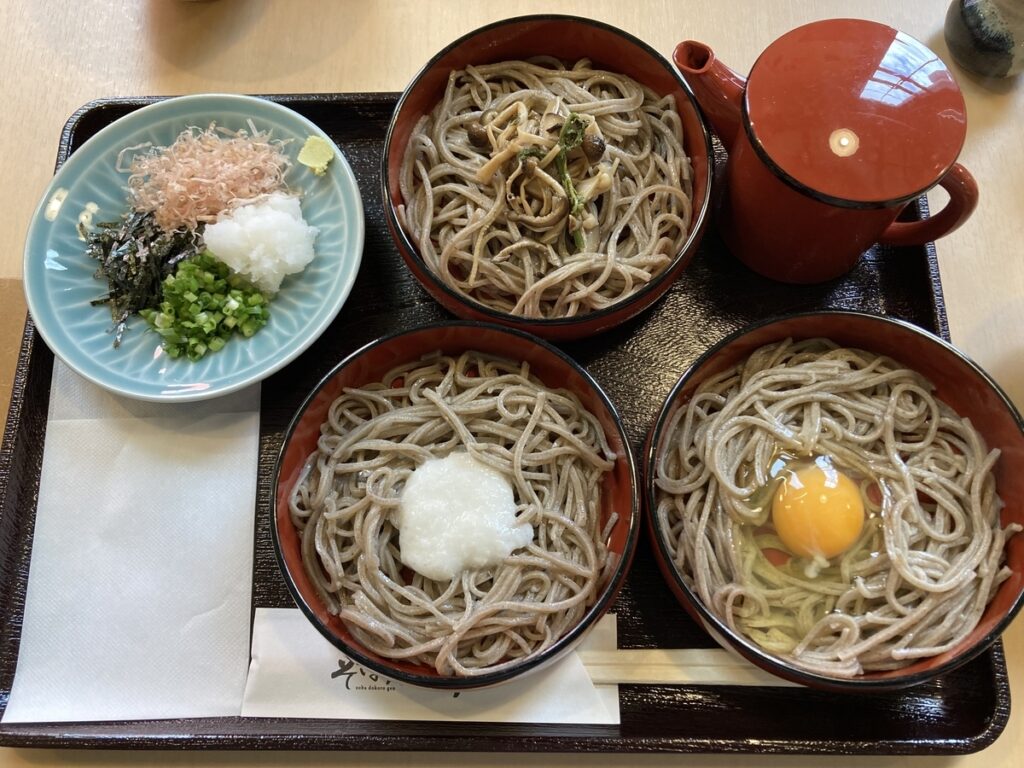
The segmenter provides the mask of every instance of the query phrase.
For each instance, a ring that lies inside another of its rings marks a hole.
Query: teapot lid
[[[743,105],[748,136],[761,157],[801,189],[828,202],[849,207],[893,205],[914,198],[938,182],[958,157],[967,131],[964,99],[950,71],[934,52],[910,36],[880,23],[851,19],[836,19],[811,23],[788,32],[768,47],[757,60],[747,81]]]

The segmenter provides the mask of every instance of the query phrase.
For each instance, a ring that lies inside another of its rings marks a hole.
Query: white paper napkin
[[[55,364],[18,666],[3,722],[192,717],[238,715],[248,666],[254,517],[259,437],[259,386],[209,402],[171,405],[142,403],[111,395],[74,374],[58,360]]]
[[[594,685],[577,653],[572,653],[549,668],[508,683],[486,689],[464,691],[456,695],[393,682],[354,664],[317,632],[299,609],[257,609],[255,613],[251,664],[242,707],[243,716],[487,722],[607,724],[619,724],[618,685]],[[614,651],[617,641],[614,615],[604,616],[581,645],[581,650]]]

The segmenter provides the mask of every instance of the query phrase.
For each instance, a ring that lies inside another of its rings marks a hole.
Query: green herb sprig
[[[556,162],[561,182],[570,203],[570,216],[578,217],[584,206],[584,202],[577,193],[568,169],[568,154],[582,144],[587,123],[583,117],[576,113],[570,113],[562,126],[559,136],[559,152],[556,158]],[[581,228],[579,225],[572,233],[574,245],[577,251],[581,251],[586,247]]]
[[[528,158],[543,159],[548,152],[536,145],[530,145],[518,151],[517,156],[519,163],[523,164]]]

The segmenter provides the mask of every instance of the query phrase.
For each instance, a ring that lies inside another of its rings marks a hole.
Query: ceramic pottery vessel
[[[1024,0],[954,0],[947,13],[945,24],[945,38],[953,58],[964,68],[984,76],[1001,77],[1015,75],[1024,70]]]

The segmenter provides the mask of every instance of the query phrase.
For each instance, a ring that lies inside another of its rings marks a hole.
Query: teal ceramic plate
[[[339,149],[322,178],[294,160],[307,136],[317,135],[334,144],[316,125],[284,106],[256,97],[213,94],[178,97],[146,106],[107,126],[75,151],[55,175],[33,216],[25,246],[24,283],[28,308],[37,329],[52,351],[82,376],[111,391],[132,398],[153,401],[188,401],[218,397],[263,379],[294,359],[327,329],[348,296],[357,274],[363,248],[364,224],[362,205],[355,177]],[[287,277],[270,305],[270,322],[250,339],[235,337],[221,350],[195,362],[163,355],[159,338],[140,317],[133,318],[119,348],[114,348],[109,308],[89,303],[107,292],[106,280],[94,278],[96,262],[85,255],[85,243],[78,234],[79,215],[94,203],[93,222],[117,220],[127,209],[126,174],[116,171],[116,159],[121,149],[147,142],[166,147],[188,126],[206,127],[212,122],[231,130],[248,129],[250,120],[257,130],[272,130],[272,138],[290,140],[285,151],[294,162],[285,178],[290,189],[300,191],[304,219],[320,230],[315,243],[315,259],[303,272]]]

